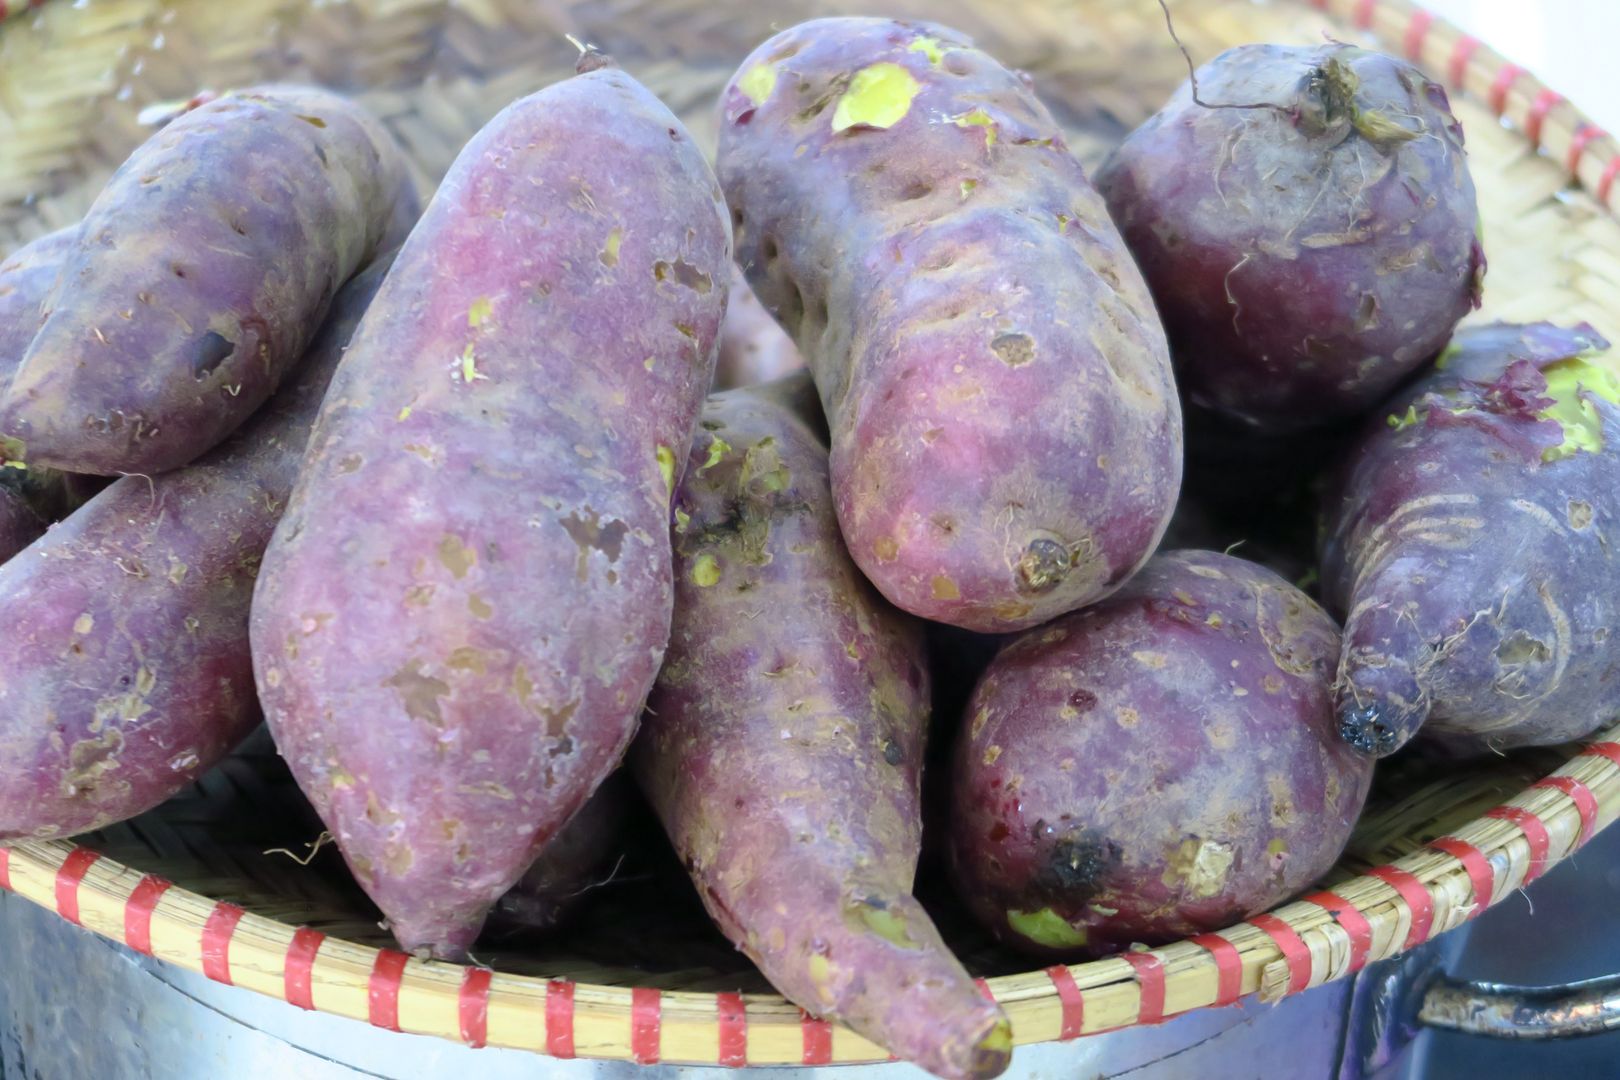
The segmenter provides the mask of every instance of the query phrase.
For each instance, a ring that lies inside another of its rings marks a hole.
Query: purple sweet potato
[[[921,846],[920,785],[930,695],[921,626],[879,599],[844,550],[829,487],[826,444],[790,398],[810,381],[803,373],[766,386],[712,396],[676,502],[676,608],[670,650],[631,756],[632,767],[717,924],[783,994],[815,1015],[836,1019],[906,1059],[948,1078],[1001,1073],[1010,1056],[1010,1029],[998,1006],[984,999],[911,893]]]
[[[587,897],[593,888],[611,876],[624,849],[623,835],[635,796],[628,774],[618,771],[608,778],[551,840],[514,887],[497,902],[490,920],[531,930],[551,930]]]
[[[186,464],[224,439],[264,403],[303,353],[342,284],[380,252],[398,244],[417,214],[416,200],[402,155],[380,123],[357,104],[323,90],[275,86],[233,92],[185,113],[156,133],[121,166],[92,205],[46,305],[46,316],[0,407],[0,446],[8,457],[73,472],[107,475],[162,472]]]
[[[381,262],[346,287],[306,357],[260,414],[226,443],[188,467],[155,478],[128,476],[115,482],[0,570],[0,624],[9,628],[0,659],[0,829],[0,840],[70,836],[134,816],[162,802],[211,768],[258,724],[248,633],[249,606],[258,563],[292,488],[310,428],[344,346],[386,270]]]
[[[41,237],[12,253],[0,265],[0,397],[3,395],[42,321],[42,306],[55,281],[61,263],[77,238],[76,225]],[[63,478],[52,470],[27,467],[9,460],[0,463],[0,564],[31,543],[60,512]]]
[[[804,367],[804,362],[793,341],[754,295],[741,271],[737,269],[733,274],[725,320],[722,329],[714,389],[723,390],[773,381]]]
[[[330,393],[300,483],[267,555],[253,610],[257,682],[271,729],[296,778],[405,949],[462,957],[488,913],[621,759],[666,648],[673,593],[668,507],[712,373],[730,271],[730,235],[720,191],[702,155],[669,109],[622,71],[599,67],[511,104],[467,144],[401,252]]]
[[[1478,300],[1485,263],[1478,235],[1475,195],[1458,126],[1443,89],[1407,62],[1337,42],[1314,46],[1245,45],[1230,49],[1199,69],[1194,84],[1183,85],[1165,107],[1129,136],[1097,173],[1097,185],[1149,284],[1171,346],[1179,385],[1190,401],[1274,434],[1359,416],[1441,349],[1455,324]]]
[[[1243,560],[1210,552],[1180,551],[1159,555],[1123,589],[1101,604],[1025,634],[998,654],[974,694],[957,749],[952,853],[959,886],[981,921],[1004,942],[1032,952],[1065,956],[1106,955],[1138,942],[1155,945],[1226,926],[1283,901],[1328,871],[1344,847],[1368,793],[1374,763],[1336,737],[1330,685],[1339,650],[1339,630],[1320,608],[1276,574]]]
[[[1328,603],[1347,614],[1337,704],[1344,737],[1367,753],[1388,754],[1423,726],[1453,743],[1500,749],[1572,740],[1612,721],[1620,707],[1620,563],[1620,361],[1592,329],[1535,324],[1486,326],[1460,332],[1434,371],[1392,399],[1368,424],[1332,482],[1326,502],[1322,570]]]
[[[930,619],[986,632],[1024,629],[1105,596],[1148,559],[1171,513],[1181,474],[1181,425],[1165,341],[1143,280],[1054,120],[1024,80],[947,27],[865,18],[814,20],[778,34],[754,51],[724,91],[718,167],[734,216],[740,262],[763,302],[792,334],[814,374],[832,432],[832,483],[842,530],[856,563],[892,603]]]

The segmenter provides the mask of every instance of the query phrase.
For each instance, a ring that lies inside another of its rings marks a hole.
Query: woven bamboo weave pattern
[[[670,869],[653,859],[603,887],[597,910],[565,943],[494,942],[479,968],[423,962],[396,952],[328,848],[305,867],[271,848],[299,851],[321,831],[261,737],[185,796],[137,821],[73,843],[30,843],[0,850],[0,885],[116,941],[227,983],[386,1028],[567,1056],[727,1065],[880,1061],[887,1055],[849,1031],[812,1020],[774,994],[692,910],[675,905],[632,941],[614,921]],[[249,82],[314,80],[354,93],[380,114],[411,155],[425,194],[480,125],[512,99],[570,73],[575,53],[565,33],[599,44],[672,106],[706,146],[714,145],[716,93],[744,54],[775,28],[816,15],[869,11],[851,0],[780,0],[743,6],[689,0],[126,0],[0,5],[0,175],[0,251],[78,219],[111,171],[146,134],[136,119],[143,106]],[[1620,726],[1582,746],[1526,753],[1460,776],[1408,764],[1389,768],[1345,858],[1318,892],[1220,933],[1089,964],[1039,969],[995,949],[960,912],[941,912],[941,926],[1010,1015],[1018,1044],[1042,1042],[1141,1023],[1257,993],[1268,999],[1330,981],[1459,925],[1543,873],[1620,815]],[[1620,145],[1535,78],[1441,21],[1400,0],[1251,1],[1172,0],[1177,29],[1198,62],[1245,41],[1316,42],[1325,33],[1412,57],[1449,88],[1466,133],[1492,263],[1481,318],[1586,320],[1620,341]],[[1030,71],[1088,167],[1163,101],[1186,74],[1155,0],[893,0],[886,11],[946,21],[967,31],[1007,63]]]

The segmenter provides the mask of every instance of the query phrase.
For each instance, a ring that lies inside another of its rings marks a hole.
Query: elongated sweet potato
[[[1443,89],[1405,61],[1335,42],[1314,46],[1244,45],[1224,52],[1196,72],[1196,87],[1186,83],[1159,112],[1129,136],[1097,173],[1097,183],[1152,292],[1169,339],[1180,387],[1193,402],[1274,434],[1357,417],[1438,352],[1460,318],[1478,302],[1485,262],[1476,230],[1476,201],[1458,126]]]
[[[1347,614],[1337,702],[1344,737],[1366,753],[1389,754],[1423,726],[1452,742],[1501,749],[1574,739],[1612,721],[1620,707],[1620,562],[1620,360],[1589,326],[1571,330],[1538,324],[1478,327],[1459,333],[1435,371],[1392,399],[1366,426],[1326,497],[1322,570],[1328,602]]]
[[[1065,956],[1110,954],[1138,942],[1154,945],[1223,927],[1284,900],[1328,871],[1347,841],[1368,792],[1374,764],[1337,739],[1332,709],[1331,686],[1340,633],[1324,611],[1274,573],[1242,560],[1209,552],[1179,551],[1158,555],[1125,588],[1101,604],[1027,633],[999,653],[976,690],[958,746],[955,777],[954,866],[964,895],[985,925],[1003,941],[1028,951]]]
[[[724,91],[718,166],[737,227],[738,259],[762,301],[792,333],[813,372],[832,431],[832,482],[842,529],[856,563],[892,603],[930,619],[982,631],[1010,631],[1034,625],[1106,595],[1146,561],[1169,518],[1181,476],[1181,425],[1165,341],[1143,280],[1053,119],[1024,80],[947,27],[875,19],[814,20],[778,34],[753,52]]]
[[[803,367],[804,362],[793,341],[754,295],[739,268],[733,274],[725,320],[723,325],[715,379],[715,389],[722,390],[773,381]]]
[[[880,600],[843,549],[829,488],[826,445],[788,400],[809,378],[798,374],[781,383],[711,397],[676,503],[676,615],[670,650],[631,756],[632,767],[719,927],[786,996],[814,1014],[839,1020],[906,1059],[947,1077],[995,1076],[1008,1062],[1011,1043],[1006,1018],[977,989],[910,892],[921,845],[920,783],[930,697],[921,627]]]
[[[348,285],[309,352],[263,412],[224,445],[186,468],[156,477],[122,477],[0,570],[0,624],[9,627],[0,669],[0,840],[62,837],[102,827],[153,808],[212,767],[258,724],[247,627],[251,594],[261,555],[291,491],[311,424],[342,351],[387,267],[382,262]]]
[[[701,154],[669,110],[621,70],[597,68],[513,103],[467,144],[403,249],[332,390],[295,496],[267,556],[254,605],[254,662],[268,722],[297,779],[404,948],[454,959],[464,954],[492,906],[620,761],[667,646],[672,595],[668,506],[712,372],[730,270],[730,236],[719,188]]]
[[[0,407],[0,445],[9,457],[72,472],[107,475],[162,472],[186,464],[228,436],[269,397],[316,332],[338,288],[379,252],[399,243],[418,211],[402,155],[379,122],[356,103],[322,90],[274,85],[228,94],[183,114],[153,135],[118,170],[92,205],[46,305],[46,317]]]
[[[12,253],[0,265],[0,397],[4,393],[43,319],[42,307],[67,252],[73,247],[78,231],[75,225],[41,237]],[[0,461],[0,564],[25,547],[60,513],[64,483],[59,473],[41,468],[29,469],[20,462]]]

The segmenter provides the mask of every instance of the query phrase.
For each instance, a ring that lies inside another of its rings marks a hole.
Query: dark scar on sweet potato
[[[200,340],[194,362],[194,375],[200,381],[212,374],[235,352],[235,344],[217,332],[210,330]]]
[[[1032,880],[1032,890],[1037,897],[1051,904],[1079,907],[1106,889],[1109,877],[1122,860],[1122,850],[1118,844],[1088,829],[1059,839],[1044,851],[1041,866]],[[1043,820],[1035,822],[1034,831],[1038,842],[1055,828]]]

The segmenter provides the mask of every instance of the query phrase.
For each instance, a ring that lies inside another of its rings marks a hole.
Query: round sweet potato
[[[1573,740],[1613,720],[1620,707],[1620,657],[1614,634],[1620,622],[1620,359],[1590,327],[1480,326],[1459,333],[1436,370],[1392,399],[1367,425],[1329,487],[1321,568],[1328,602],[1345,615],[1344,649],[1336,692],[1343,736],[1368,753],[1389,754],[1423,728],[1458,748],[1503,749]]]
[[[1097,173],[1097,185],[1149,284],[1170,342],[1179,384],[1192,402],[1275,433],[1359,415],[1440,350],[1458,320],[1478,301],[1485,261],[1476,229],[1477,209],[1459,127],[1442,88],[1405,61],[1338,43],[1313,46],[1245,45],[1226,51],[1198,70],[1194,84],[1183,85],[1164,108],[1129,136]]]
[[[1000,651],[970,701],[956,755],[952,861],[963,894],[987,928],[1009,945],[1035,952],[1069,956],[1109,954],[1139,942],[1155,945],[1227,925],[1284,900],[1323,874],[1341,853],[1368,793],[1373,763],[1337,739],[1329,690],[1339,647],[1339,630],[1321,609],[1276,574],[1243,560],[1208,552],[1182,551],[1160,555],[1111,599],[1026,634]]]

